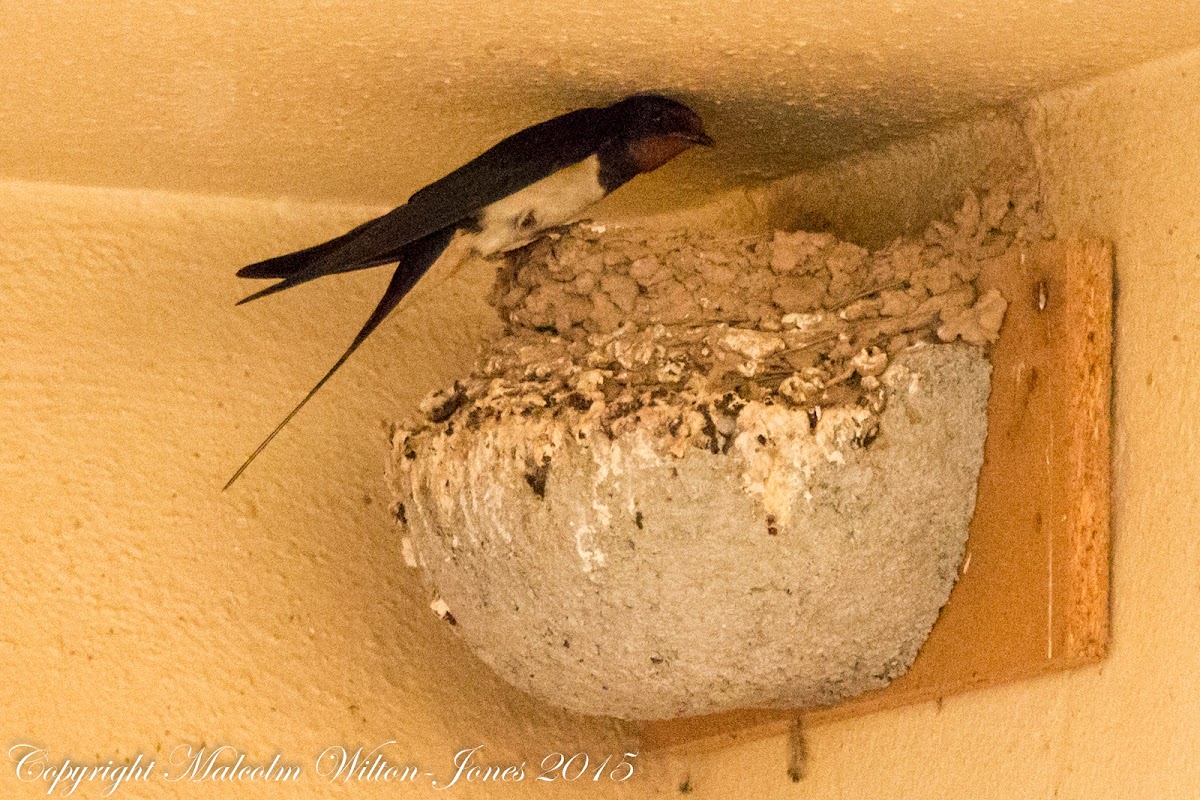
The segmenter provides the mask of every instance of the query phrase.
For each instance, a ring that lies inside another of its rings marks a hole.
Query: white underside
[[[480,254],[486,256],[520,247],[532,241],[546,230],[576,221],[584,210],[606,196],[599,182],[599,158],[594,155],[576,164],[563,169],[483,209],[480,215],[481,231],[470,236],[473,249]]]

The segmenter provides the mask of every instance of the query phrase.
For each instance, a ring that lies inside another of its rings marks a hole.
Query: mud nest
[[[395,428],[389,476],[410,566],[422,565],[436,611],[502,676],[527,691],[580,711],[635,718],[661,718],[750,706],[820,706],[882,684],[906,670],[950,590],[965,540],[986,429],[987,349],[1001,327],[1007,301],[977,284],[981,263],[1043,235],[1031,182],[968,196],[954,218],[873,253],[826,233],[786,232],[740,237],[690,230],[661,231],[578,224],[508,256],[499,271],[491,298],[508,332],[486,348],[472,374],[421,403],[422,419]],[[750,610],[780,626],[742,624],[743,637],[728,632]],[[831,619],[876,620],[859,631],[837,633]],[[725,572],[713,581],[702,562],[705,547]]]

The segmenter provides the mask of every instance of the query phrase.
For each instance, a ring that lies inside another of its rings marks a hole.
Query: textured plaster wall
[[[686,780],[694,797],[1072,798],[1193,797],[1200,788],[1200,767],[1195,744],[1200,734],[1200,494],[1200,322],[1200,53],[1192,53],[1043,97],[1021,110],[1044,176],[1046,200],[1061,235],[1101,236],[1115,242],[1117,277],[1114,431],[1113,632],[1111,657],[1099,666],[818,728],[809,732],[809,776],[798,788],[786,778],[787,744],[781,737],[746,743],[715,752],[680,751],[654,764],[656,794],[672,797]],[[873,159],[858,159],[846,170],[886,198],[924,191],[921,169],[897,185],[894,165],[926,153],[925,172],[969,152],[977,131],[970,126],[945,134],[939,143],[915,142]],[[950,156],[959,136],[964,148]]]
[[[393,204],[510,132],[584,103],[606,102],[630,92],[665,88],[697,104],[723,148],[667,168],[696,198],[716,188],[776,177],[1049,88],[1200,44],[1200,17],[1193,3],[1164,0],[1105,2],[932,0],[653,0],[277,0],[0,0],[0,176],[90,185],[146,187],[234,195],[286,196]],[[625,197],[643,210],[680,198],[679,190]]]
[[[494,317],[483,303],[489,275],[467,274],[424,306],[398,315],[230,492],[219,488],[247,452],[324,369],[360,324],[388,276],[369,274],[237,309],[233,267],[313,234],[347,227],[368,209],[275,205],[140,192],[0,183],[0,470],[0,749],[28,741],[80,762],[166,757],[175,744],[231,745],[266,763],[278,752],[309,770],[298,790],[244,783],[195,786],[157,782],[120,791],[116,796],[312,797],[333,791],[311,773],[316,756],[329,745],[372,746],[397,739],[389,753],[445,775],[458,748],[485,744],[483,761],[502,763],[559,749],[620,753],[635,741],[625,727],[549,710],[503,685],[465,651],[404,568],[383,485],[385,438],[379,422],[414,404],[429,388],[450,380],[480,337],[494,333]],[[6,754],[0,751],[0,797],[44,797],[47,785],[20,785]],[[337,796],[393,796],[402,786],[362,784]],[[99,797],[100,786],[84,787],[73,796]]]
[[[478,267],[387,324],[228,494],[217,491],[234,466],[341,351],[382,289],[386,274],[344,276],[236,310],[236,266],[346,229],[376,208],[221,200],[189,195],[11,182],[0,185],[0,677],[0,736],[84,759],[124,758],[181,742],[235,745],[267,760],[276,750],[307,764],[323,747],[398,741],[397,752],[438,769],[457,748],[484,742],[495,761],[577,746],[597,753],[631,744],[630,730],[545,709],[503,686],[458,646],[406,574],[383,502],[381,421],[411,408],[428,389],[451,380],[495,327],[483,301],[490,275]],[[726,148],[679,161],[608,209],[656,209],[666,197],[694,202],[714,187],[771,177],[995,103],[1200,41],[1200,16],[1188,3],[874,3],[669,3],[508,2],[471,7],[413,2],[397,25],[393,3],[112,3],[0,3],[0,176],[7,179],[388,203],[534,118],[648,86],[675,87],[703,109]],[[673,795],[687,775],[697,797],[1188,797],[1200,783],[1193,743],[1200,733],[1200,632],[1197,527],[1200,222],[1194,212],[1200,177],[1200,56],[1189,56],[1044,98],[1017,121],[1000,116],[721,199],[692,219],[751,228],[827,219],[838,233],[870,244],[916,227],[957,201],[963,186],[1035,156],[1047,174],[1047,199],[1061,231],[1103,235],[1117,242],[1118,278],[1113,657],[1100,667],[813,730],[809,781],[797,789],[786,781],[781,739],[656,759],[627,796]],[[279,790],[244,785],[203,787],[211,797],[281,796]],[[0,795],[36,796],[0,767]],[[135,796],[199,795],[156,783]],[[394,788],[357,786],[345,796],[395,794]],[[313,781],[291,796],[332,793]]]

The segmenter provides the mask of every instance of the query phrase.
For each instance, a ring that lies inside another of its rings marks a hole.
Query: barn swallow
[[[487,257],[527,245],[549,230],[577,220],[582,212],[639,174],[652,171],[695,145],[713,146],[698,114],[678,101],[652,94],[634,95],[606,107],[579,109],[527,128],[507,138],[458,169],[413,194],[405,204],[330,241],[243,267],[237,276],[279,281],[240,300],[239,305],[321,277],[394,263],[397,267],[381,300],[340,358],[235,472],[224,488],[230,487],[258,455],[345,362],[444,253],[452,248],[458,258],[470,253]]]

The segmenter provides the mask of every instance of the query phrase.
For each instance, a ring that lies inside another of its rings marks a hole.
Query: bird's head
[[[660,95],[642,94],[626,98],[610,107],[616,118],[622,137],[628,144],[630,154],[639,172],[650,172],[695,145],[713,146],[714,142],[705,131],[701,117],[685,104]]]

